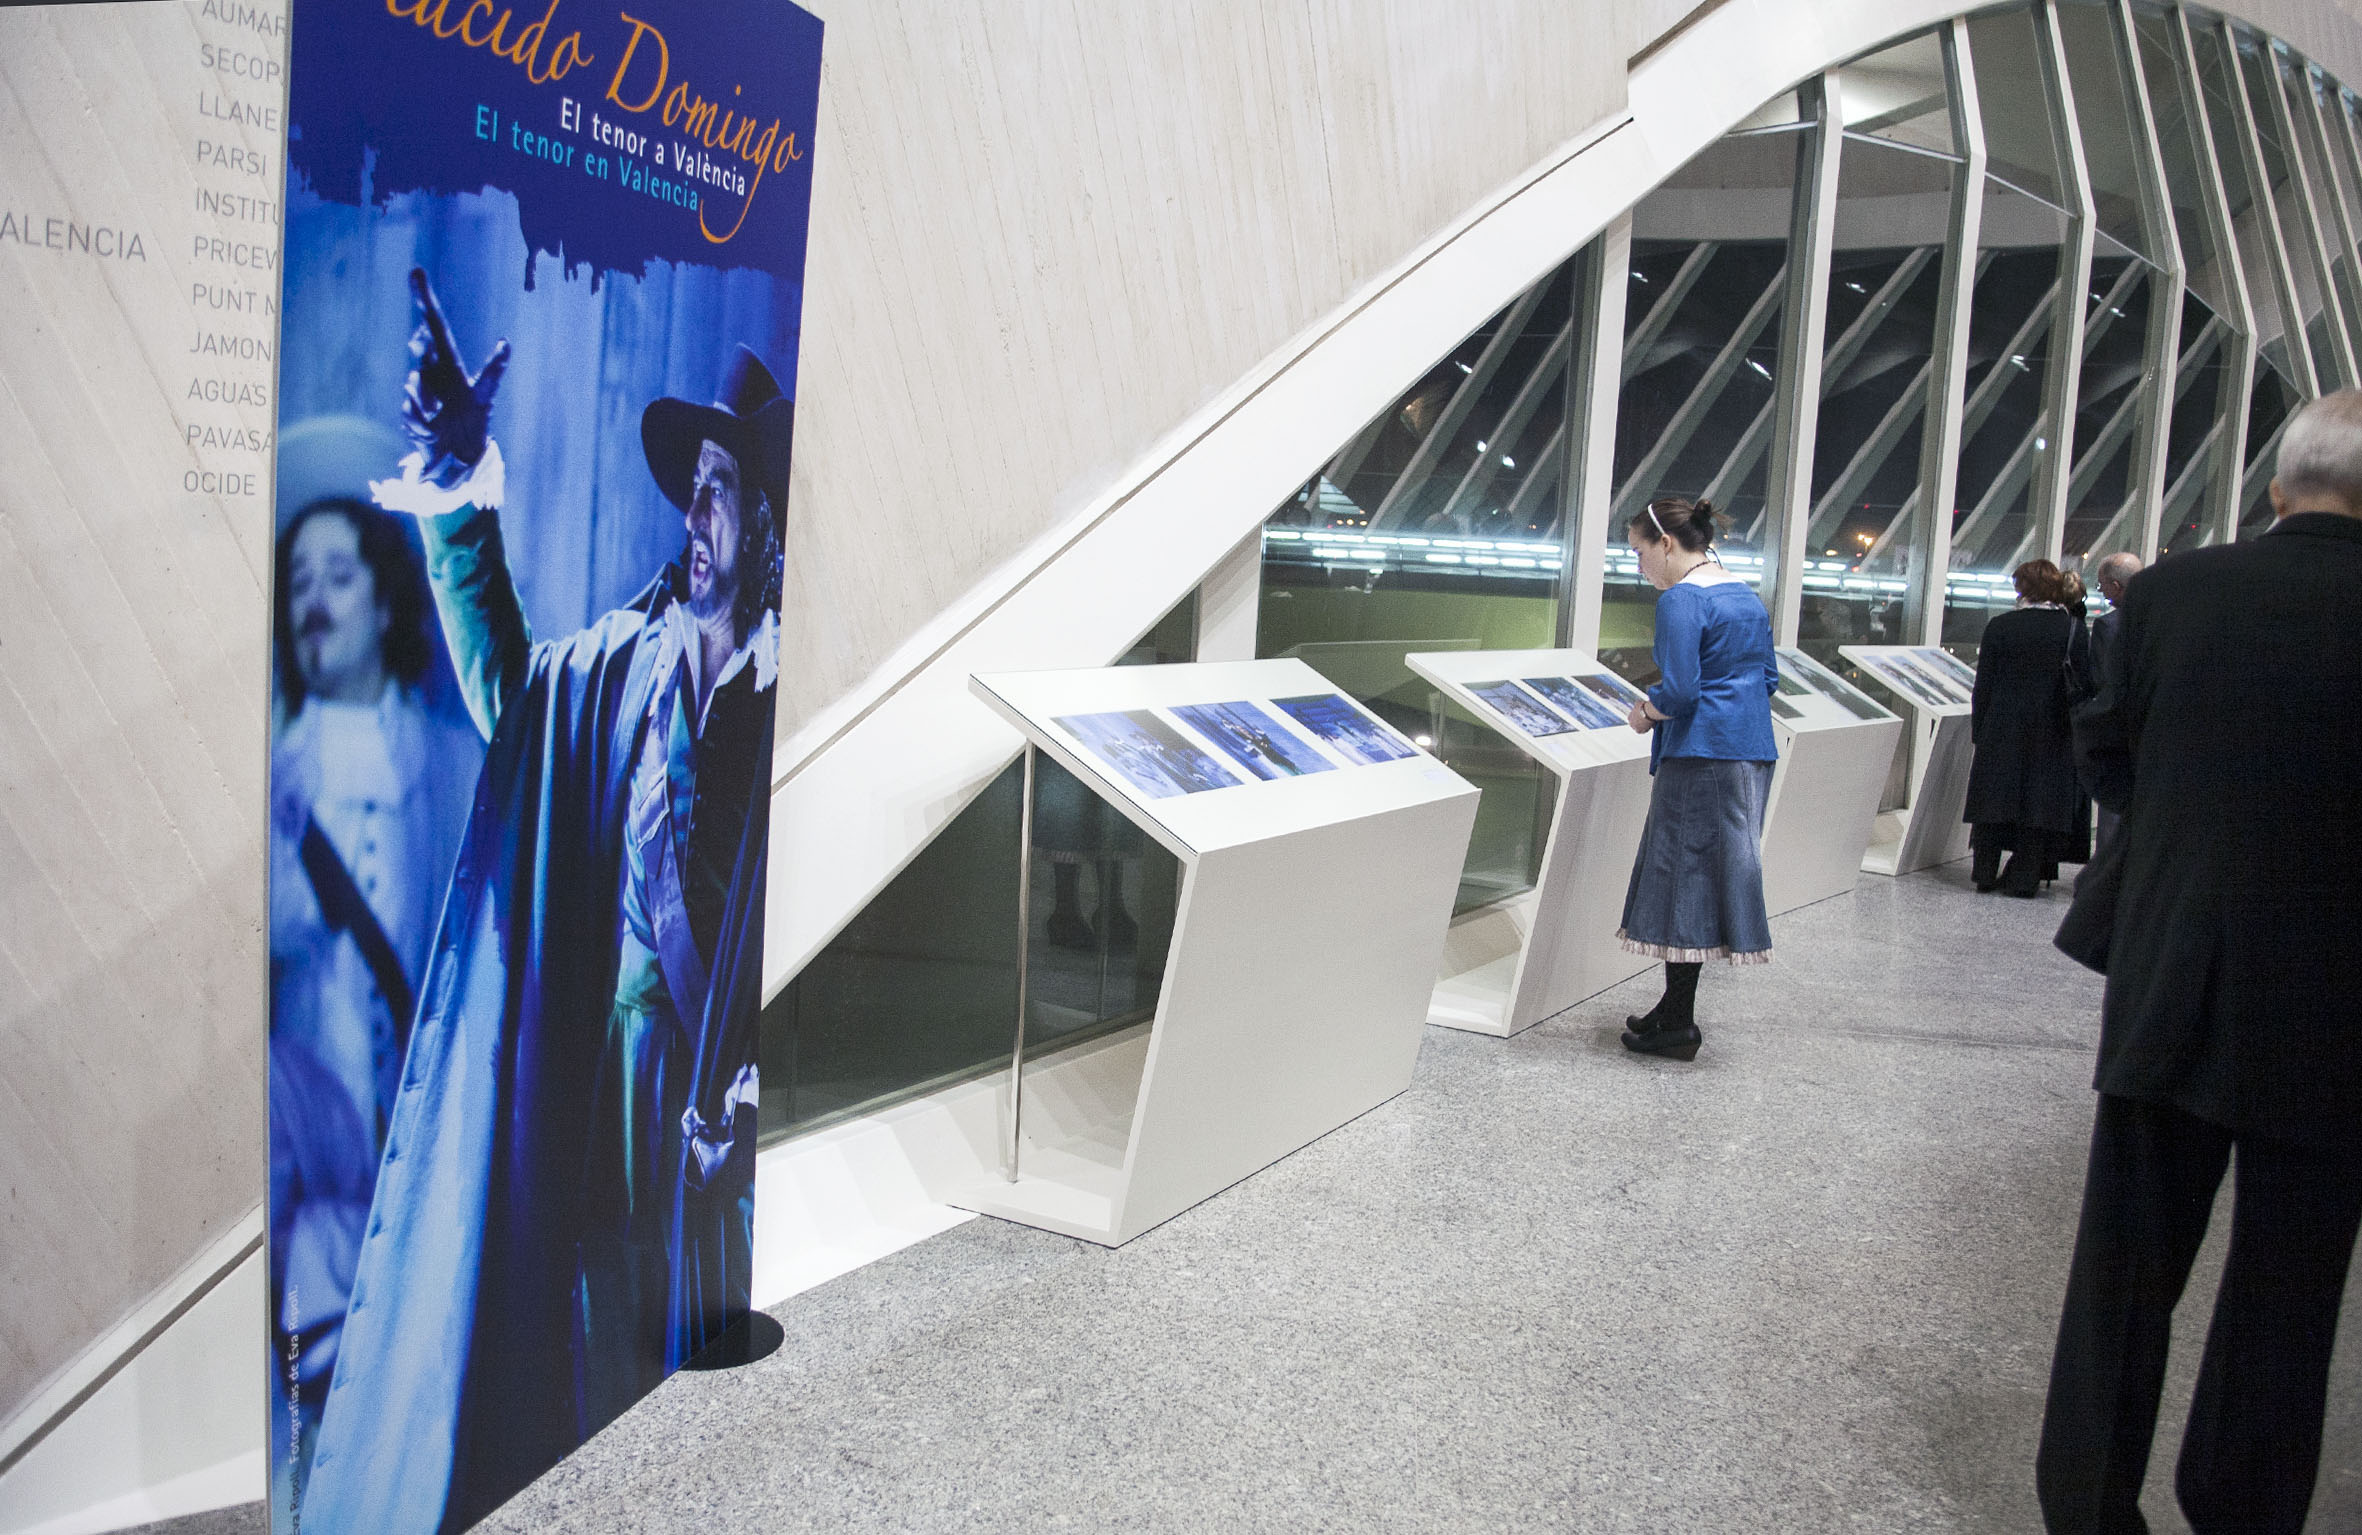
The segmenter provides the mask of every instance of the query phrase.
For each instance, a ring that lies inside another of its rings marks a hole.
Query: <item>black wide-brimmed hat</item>
[[[701,442],[711,440],[737,458],[742,484],[762,487],[769,495],[775,515],[783,513],[791,454],[793,402],[783,396],[773,376],[749,348],[739,344],[727,364],[717,402],[708,406],[670,397],[656,399],[644,410],[641,430],[643,446],[652,475],[668,501],[687,511]]]

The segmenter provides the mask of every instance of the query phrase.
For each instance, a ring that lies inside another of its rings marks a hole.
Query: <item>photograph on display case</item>
[[[1375,765],[1414,756],[1418,749],[1387,725],[1366,713],[1341,694],[1326,693],[1274,699],[1274,705],[1357,765]]]
[[[1933,676],[1900,654],[1888,652],[1861,655],[1861,663],[1882,682],[1901,693],[1931,707],[1947,708],[1970,701],[1964,692]]]
[[[810,662],[782,645],[780,626],[822,23],[785,0],[659,0],[534,23],[493,49],[414,8],[293,0],[281,294],[267,856],[270,1524],[281,1533],[431,1535],[477,1524],[698,1355],[750,1337],[762,971],[775,699]],[[722,92],[744,129],[695,181],[655,159],[546,135],[583,111],[584,83],[557,77],[596,58],[611,128],[655,126],[663,77]]]
[[[1910,653],[1937,674],[1948,678],[1960,687],[1970,690],[1972,697],[1976,671],[1966,661],[1939,647],[1916,647]]]
[[[1208,754],[1193,745],[1150,710],[1135,710],[1055,717],[1055,723],[1146,798],[1155,799],[1236,786],[1243,782]]]
[[[1332,770],[1336,766],[1254,703],[1242,701],[1174,706],[1170,712],[1259,779],[1268,780]]]
[[[1644,701],[1645,696],[1641,690],[1621,677],[1610,673],[1586,673],[1575,675],[1571,680],[1610,703],[1617,710],[1619,720],[1629,713],[1631,707]]]
[[[1527,737],[1540,738],[1567,733],[1577,728],[1575,724],[1544,705],[1514,682],[1502,680],[1467,684],[1467,690]]]
[[[1569,677],[1523,678],[1525,687],[1544,699],[1560,712],[1587,729],[1601,729],[1626,724],[1625,712],[1611,707],[1594,693],[1578,685],[1577,680]]]
[[[1796,720],[1804,718],[1804,712],[1798,708],[1785,697],[1775,693],[1769,700],[1771,711],[1776,717],[1789,720]]]
[[[1932,666],[1915,654],[1895,657],[1895,664],[1915,679],[1933,689],[1949,703],[1970,703],[1972,697],[1969,688],[1957,682],[1948,674],[1948,670]]]
[[[1778,650],[1783,679],[1792,676],[1808,685],[1810,689],[1837,702],[1858,718],[1867,721],[1881,721],[1893,718],[1893,713],[1800,649],[1785,647]]]

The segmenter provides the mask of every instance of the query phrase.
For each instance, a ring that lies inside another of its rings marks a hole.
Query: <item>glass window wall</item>
[[[1368,425],[1267,520],[1257,654],[1300,658],[1440,757],[1483,791],[1458,901],[1464,911],[1532,888],[1548,828],[1553,783],[1547,772],[1411,672],[1402,657],[1418,650],[1549,648],[1559,633],[1569,372],[1575,361],[1577,256],[1493,316]]]
[[[1624,236],[1598,240],[1486,320],[1330,457],[1266,522],[1257,653],[1301,657],[1441,756],[1484,791],[1459,898],[1464,911],[1529,889],[1548,828],[1547,775],[1408,673],[1408,650],[1593,644],[1628,676],[1651,681],[1654,601],[1622,543],[1625,521],[1659,493],[1712,499],[1732,520],[1727,557],[1762,588],[1777,422],[1817,371],[1818,405],[1799,521],[1805,570],[1794,616],[1801,645],[1830,663],[1844,642],[1896,640],[1940,564],[1943,643],[1971,656],[1988,618],[2014,602],[2013,565],[2055,546],[2073,566],[2117,549],[2177,551],[2268,527],[2267,487],[2283,425],[2306,398],[2355,377],[2362,322],[2362,100],[2284,44],[2209,12],[2149,0],[2059,0],[2053,12],[2008,5],[1885,47],[1767,103],[1638,202]],[[1014,1000],[1019,773],[1014,766],[979,795],[764,1012],[764,1126],[771,1134],[803,1129],[1005,1061]],[[1179,887],[1175,862],[1046,761],[1037,776],[1029,1041],[1049,1047],[1147,1018],[1156,1000]],[[1812,229],[1808,186],[1825,120],[1839,132],[1832,225]],[[1783,354],[1787,308],[1805,298],[1825,306],[1817,370]],[[1575,633],[1564,571],[1603,569],[1597,634]],[[1153,631],[1133,660],[1183,659],[1193,647],[1187,606]],[[1588,413],[1570,404],[1599,344],[1619,349],[1608,394]],[[1614,250],[1623,304],[1613,336],[1588,335],[1586,315],[1619,309],[1592,266]],[[1947,38],[1957,38],[1977,101],[1953,101]],[[1584,503],[1573,466],[1605,464],[1604,506]],[[1931,474],[1952,480],[1951,506],[1921,511]],[[1955,359],[1943,317],[1964,301],[1965,353]],[[1793,272],[1798,253],[1825,251],[1826,271]],[[1981,138],[1983,181],[1960,184]]]
[[[1642,580],[1625,544],[1624,527],[1658,495],[1710,500],[1731,522],[1722,547],[1734,569],[1761,580],[1769,467],[1796,185],[1816,132],[1792,93],[1783,95],[1678,172],[1634,209],[1621,380],[1614,423],[1613,500],[1604,530],[1608,551],[1598,650],[1607,662],[1638,682],[1652,683],[1655,589]]]
[[[2151,431],[2169,429],[2151,385],[2178,368],[2180,287],[2169,271],[2180,259],[2155,201],[2148,132],[2129,93],[2128,67],[2110,8],[2097,0],[2063,0],[2058,9],[2060,33],[2093,208],[2095,246],[2073,436],[2074,456],[2064,506],[2059,550],[2070,561],[2093,563],[2109,552],[2140,547],[2148,476],[2140,453]],[[2029,544],[2016,552],[2021,559],[2038,552]]]
[[[2156,136],[2168,207],[2184,270],[2179,367],[2167,444],[2157,548],[2167,553],[2205,543],[2216,526],[2226,484],[2226,459],[2236,460],[2227,415],[2244,375],[2252,339],[2244,322],[2243,286],[2235,256],[2217,226],[2223,212],[2214,198],[2212,149],[2187,74],[2174,19],[2160,9],[2143,6],[2133,11],[2137,50]]]
[[[2049,97],[2043,41],[2030,11],[2014,9],[1975,17],[1966,27],[1989,157],[1981,207],[1979,272],[1971,300],[1969,353],[1942,635],[1945,644],[1972,659],[1988,618],[2015,600],[2007,577],[2017,553],[2037,536],[2037,488],[2059,436],[2049,421],[2061,293],[2074,281],[2073,217],[2062,202],[2072,182],[2059,157],[2065,129]]]
[[[1909,534],[1920,494],[1921,450],[1933,388],[1936,337],[1956,181],[1963,172],[1952,142],[1951,109],[1940,37],[1931,33],[1895,45],[1836,72],[1845,138],[1840,153],[1810,511],[1805,526],[1798,646],[1841,672],[1849,668],[1836,647],[1851,643],[1907,643],[1902,624],[1912,566]]]

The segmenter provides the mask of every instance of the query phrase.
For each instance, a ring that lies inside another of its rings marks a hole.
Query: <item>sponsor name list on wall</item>
[[[0,322],[0,378],[19,388],[54,388],[75,377],[105,408],[144,498],[169,495],[188,513],[211,501],[246,533],[268,540],[268,523],[251,521],[269,493],[278,320],[282,165],[288,14],[286,0],[185,0],[163,5],[40,5],[0,10],[0,132],[19,148],[0,161],[0,273],[13,269],[38,302]],[[71,442],[43,442],[52,453],[75,451]]]

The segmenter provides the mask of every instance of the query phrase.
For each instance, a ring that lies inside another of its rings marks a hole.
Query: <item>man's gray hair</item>
[[[2127,551],[2118,551],[2107,556],[2098,563],[2095,572],[2095,579],[2103,585],[2112,581],[2120,584],[2128,581],[2144,567],[2140,555]]]
[[[2275,475],[2282,493],[2293,499],[2307,496],[2332,495],[2351,508],[2362,513],[2362,390],[2346,389],[2322,396],[2301,408],[2286,426],[2277,452]]]

